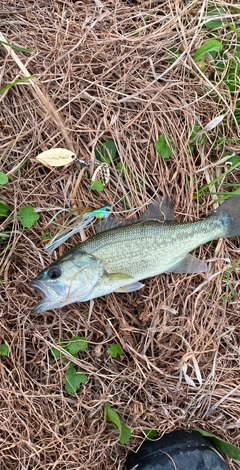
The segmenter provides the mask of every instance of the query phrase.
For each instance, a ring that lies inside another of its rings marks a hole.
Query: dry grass
[[[126,196],[130,206],[144,203],[158,192],[167,193],[173,200],[178,220],[193,220],[211,212],[212,197],[208,196],[199,202],[192,202],[193,191],[219,174],[225,166],[212,165],[211,154],[221,158],[222,149],[216,150],[217,135],[234,137],[238,134],[231,126],[235,100],[221,83],[215,89],[209,80],[209,69],[203,74],[192,60],[193,52],[204,40],[206,32],[202,27],[202,17],[209,1],[125,1],[121,0],[97,1],[37,1],[19,2],[11,0],[1,5],[1,32],[6,40],[34,50],[30,56],[1,47],[1,89],[17,78],[32,74],[36,77],[30,82],[18,85],[1,95],[1,168],[10,175],[26,156],[27,161],[1,191],[1,196],[11,207],[13,216],[3,226],[11,235],[11,249],[2,251],[0,337],[11,349],[10,356],[1,360],[0,470],[121,469],[127,452],[141,442],[143,429],[153,428],[162,433],[180,428],[201,427],[239,445],[240,392],[239,387],[239,299],[222,300],[230,292],[223,271],[239,258],[239,243],[237,239],[214,242],[197,250],[201,258],[219,258],[212,262],[208,281],[205,275],[164,275],[148,280],[144,290],[132,294],[112,295],[95,300],[90,321],[83,316],[89,304],[73,304],[62,309],[35,316],[30,312],[37,300],[28,283],[49,261],[40,238],[53,213],[50,208],[63,205],[64,201],[59,182],[66,188],[69,199],[77,199],[79,205],[98,207]],[[109,186],[103,193],[89,191],[90,177],[79,177],[81,166],[76,164],[51,171],[33,159],[42,151],[54,146],[71,148],[85,161],[93,158],[96,144],[112,138],[118,147],[119,161],[127,162],[132,172],[123,179],[113,169]],[[70,338],[77,334],[86,336],[90,344],[88,351],[80,354],[76,363],[89,374],[89,380],[75,396],[65,392],[63,383],[65,363],[54,359],[49,352],[57,337]],[[190,125],[206,125],[210,120],[228,110],[228,126],[220,126],[209,134],[209,142],[192,153],[187,150]],[[109,402],[132,429],[133,436],[129,446],[119,446],[116,428],[104,421],[103,408],[105,401]],[[23,231],[17,217],[18,208],[27,204],[44,209],[34,228]],[[155,142],[160,133],[171,134],[176,149],[174,157],[165,161],[156,154]],[[112,340],[123,344],[125,355],[118,360],[110,359],[107,349]],[[183,53],[174,64],[165,61],[170,47],[179,47]],[[231,282],[238,293],[240,267],[231,272]],[[79,240],[77,236],[58,250],[58,255]],[[237,144],[227,144],[223,151],[238,150]],[[144,23],[143,18],[151,9],[151,21]],[[240,173],[236,171],[227,181],[236,181]],[[240,468],[238,463],[230,462],[230,469]],[[137,177],[146,183],[142,186],[138,184]],[[229,11],[229,21],[235,20]]]

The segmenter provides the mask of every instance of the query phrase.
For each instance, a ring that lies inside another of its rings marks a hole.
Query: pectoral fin
[[[136,281],[132,282],[130,281],[133,280],[133,277],[124,273],[109,273],[111,274],[107,274],[108,279],[110,283],[113,281],[126,281],[126,284],[114,290],[114,292],[118,292],[122,293],[127,292],[132,292],[142,288],[145,285],[140,282]]]
[[[131,292],[141,289],[145,285],[142,283],[137,281],[131,284],[125,285],[115,290],[114,292],[124,293]]]
[[[172,272],[177,273],[198,273],[207,271],[207,264],[204,262],[189,254],[187,256],[174,266],[169,269],[168,273]]]
[[[120,273],[116,272],[118,273],[108,273],[107,276],[110,281],[119,280],[129,280],[133,279],[132,276],[129,275],[124,273],[118,272]]]

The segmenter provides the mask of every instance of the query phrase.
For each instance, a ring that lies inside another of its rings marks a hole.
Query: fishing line
[[[140,209],[141,209],[146,206],[150,204],[151,204],[151,200],[150,200],[140,206],[137,206],[132,209],[128,209],[119,211],[111,211],[112,214],[121,214],[131,212],[136,212]],[[121,197],[118,201],[111,206],[112,209],[120,202],[129,194],[132,192],[129,190],[126,195]]]
[[[67,208],[63,208],[59,210],[51,219],[46,225],[45,227],[47,227],[52,224],[55,219],[60,213],[69,211],[69,209]]]
[[[70,203],[67,197],[66,192],[61,180],[59,182],[61,189],[62,190],[65,202],[65,208],[70,208]]]
[[[147,201],[147,202],[141,205],[142,206],[137,206],[132,209],[128,209],[120,211],[112,211],[112,214],[120,214],[132,212],[136,212],[140,209],[141,209],[150,204],[151,204],[151,201]]]

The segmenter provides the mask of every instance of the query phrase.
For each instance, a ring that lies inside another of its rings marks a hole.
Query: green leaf
[[[123,163],[122,162],[118,162],[116,166],[116,170],[121,171],[123,168]]]
[[[225,143],[238,142],[240,141],[240,138],[234,138],[222,137],[224,138],[217,139],[216,142],[216,148],[218,148],[223,144]]]
[[[235,165],[240,162],[240,158],[239,157],[235,155],[235,156],[230,157],[228,161],[227,159],[227,162],[231,163],[233,167],[233,165]]]
[[[85,337],[74,336],[68,343],[66,347],[66,350],[71,354],[74,356],[76,356],[79,351],[84,351],[88,348],[88,344]]]
[[[33,78],[35,76],[33,75],[26,77],[19,79],[18,79],[11,83],[7,85],[3,88],[0,90],[0,94],[2,94],[7,90],[19,83],[26,82],[28,80]]]
[[[5,173],[1,172],[0,173],[0,185],[4,185],[8,183],[8,177]]]
[[[116,358],[119,355],[123,354],[123,350],[120,344],[118,343],[111,343],[110,348],[109,346],[108,351],[110,355],[112,358]]]
[[[175,149],[175,148],[171,142],[172,142],[172,139],[170,135],[165,136],[164,134],[161,134],[156,142],[156,148],[157,152],[161,155],[162,158],[169,158],[173,153]]]
[[[115,144],[112,140],[109,140],[99,145],[95,151],[95,156],[97,160],[108,164],[108,166],[111,162],[116,156],[117,152],[117,148]]]
[[[190,128],[190,134],[189,141],[190,143],[188,144],[191,152],[194,148],[194,145],[203,145],[208,141],[207,136],[205,133],[201,133],[202,128],[198,125],[196,124]]]
[[[193,430],[200,433],[201,435],[210,439],[214,444],[214,445],[220,449],[220,451],[232,459],[240,461],[240,449],[237,447],[212,434],[208,432],[198,428],[194,428]]]
[[[14,44],[8,43],[4,41],[0,40],[0,44],[6,45],[7,46],[13,49],[14,50],[16,50],[20,52],[28,53],[32,53],[33,51],[27,48],[21,47]]]
[[[147,19],[150,19],[152,15],[151,16],[151,11],[150,13],[144,16],[143,21],[145,22],[149,20]]]
[[[213,19],[208,20],[207,17],[222,16],[220,15],[225,14],[225,10],[222,8],[218,8],[208,12],[206,18],[205,16],[204,26],[210,29],[218,29],[223,26],[223,22],[221,18]]]
[[[202,196],[216,183],[222,179],[230,173],[236,168],[240,166],[240,159],[238,159],[238,162],[230,167],[228,170],[221,174],[217,177],[213,179],[210,183],[208,183],[200,188],[197,189],[193,196],[193,200],[197,200],[198,199]]]
[[[4,356],[8,356],[9,352],[9,349],[7,345],[3,343],[3,344],[0,345],[0,355]]]
[[[10,236],[11,235],[2,232],[2,234],[0,231],[0,241],[1,243],[6,241]]]
[[[79,351],[84,351],[88,348],[88,344],[86,339],[87,338],[78,336],[74,336],[69,340],[65,340],[61,338],[57,339],[56,341],[65,351],[69,352],[72,356],[76,356]],[[51,350],[51,352],[56,359],[61,359],[64,355],[64,353],[63,353],[56,348],[54,346]]]
[[[100,180],[96,179],[97,180],[92,181],[90,185],[90,189],[92,190],[96,190],[96,191],[100,192],[104,190],[104,185]]]
[[[214,39],[210,39],[203,44],[195,51],[194,56],[194,61],[196,62],[203,58],[205,58],[204,57],[206,53],[217,52],[223,48],[222,43],[218,40]]]
[[[232,284],[230,280],[230,273],[229,271],[225,271],[224,276],[225,274],[226,281],[230,291],[231,295],[230,296],[230,300],[232,297],[232,299],[234,298],[236,293]]]
[[[52,349],[51,347],[51,354],[56,358],[54,359],[59,359],[63,357],[63,356],[62,352],[57,349],[58,348],[53,347]]]
[[[210,29],[220,29],[218,28],[222,27],[223,23],[221,19],[215,19],[210,20],[207,20],[204,24],[204,26]],[[210,14],[209,16],[211,16]],[[217,16],[216,14],[215,16]]]
[[[157,430],[153,429],[149,429],[151,430],[144,430],[144,432],[145,436],[149,439],[153,439],[158,433]]]
[[[236,103],[236,107],[234,113],[234,115],[238,124],[240,124],[240,101],[239,99]]]
[[[35,208],[30,205],[23,207],[19,210],[19,214],[21,219],[21,223],[23,227],[27,227],[28,228],[33,226],[35,222],[39,219],[39,214],[36,213],[34,209]]]
[[[41,241],[51,238],[51,233],[47,231],[40,237],[40,239]]]
[[[4,203],[0,201],[0,217],[7,217],[10,211],[8,206]]]
[[[118,427],[120,436],[119,437],[120,443],[122,444],[126,444],[129,442],[131,435],[131,429],[123,423],[122,423],[118,414],[106,401],[105,405],[105,409],[106,417],[107,422],[115,424]]]
[[[167,52],[169,55],[170,56],[166,59],[167,61],[167,62],[171,63],[175,62],[177,58],[181,55],[182,52],[178,49],[176,47],[172,47],[167,50]]]
[[[83,316],[87,318],[89,317],[89,311],[85,311],[84,313],[83,311]]]
[[[228,22],[227,24],[229,28],[233,31],[234,31],[234,33],[238,36],[236,37],[240,37],[240,33],[239,31],[235,26]]]
[[[77,372],[75,368],[76,367],[71,366],[68,370],[67,368],[65,375],[66,375],[65,387],[66,388],[64,389],[70,393],[76,393],[77,389],[79,389],[81,384],[87,382],[88,378],[86,374],[82,372]]]

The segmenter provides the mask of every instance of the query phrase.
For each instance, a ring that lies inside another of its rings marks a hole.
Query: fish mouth
[[[34,308],[32,312],[36,314],[41,313],[47,310],[55,308],[57,308],[62,305],[61,304],[62,297],[59,291],[55,288],[51,286],[45,284],[38,280],[34,280],[29,283],[30,287],[31,287],[35,288],[42,298],[42,299]]]

